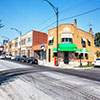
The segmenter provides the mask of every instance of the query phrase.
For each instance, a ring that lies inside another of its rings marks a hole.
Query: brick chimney
[[[91,27],[89,33],[92,34],[92,29]]]
[[[75,18],[74,23],[74,25],[77,29],[77,20]]]

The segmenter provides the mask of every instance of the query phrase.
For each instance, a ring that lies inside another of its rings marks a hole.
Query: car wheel
[[[30,61],[30,65],[31,64],[34,62]]]

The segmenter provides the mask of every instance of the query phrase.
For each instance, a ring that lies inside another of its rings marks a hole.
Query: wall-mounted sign
[[[41,49],[45,49],[45,45],[43,45],[42,44]]]
[[[66,27],[62,29],[64,30],[62,31],[70,31],[70,28]]]

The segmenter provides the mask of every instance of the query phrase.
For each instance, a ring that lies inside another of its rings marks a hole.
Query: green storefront
[[[64,62],[65,64],[69,64],[69,62],[71,62],[75,57],[75,53],[79,53],[77,54],[84,53],[88,53],[88,50],[84,49],[86,50],[83,49],[80,49],[80,50],[77,48],[75,44],[71,43],[60,43],[62,44],[58,44],[58,55],[59,59],[62,59],[60,61]],[[56,56],[57,48],[55,48],[53,49],[54,57]]]

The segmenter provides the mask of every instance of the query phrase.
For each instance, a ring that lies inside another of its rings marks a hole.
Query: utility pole
[[[11,28],[11,30],[13,30],[17,31],[20,35],[20,42],[19,43],[20,47],[19,56],[21,56],[21,40],[22,32],[15,28]]]
[[[56,20],[57,26],[56,24],[57,30],[56,36],[57,38],[57,67],[58,65],[58,7],[55,7],[52,3],[47,0],[42,0],[45,1],[48,3],[49,3],[49,6],[50,4],[53,9],[56,15]]]

